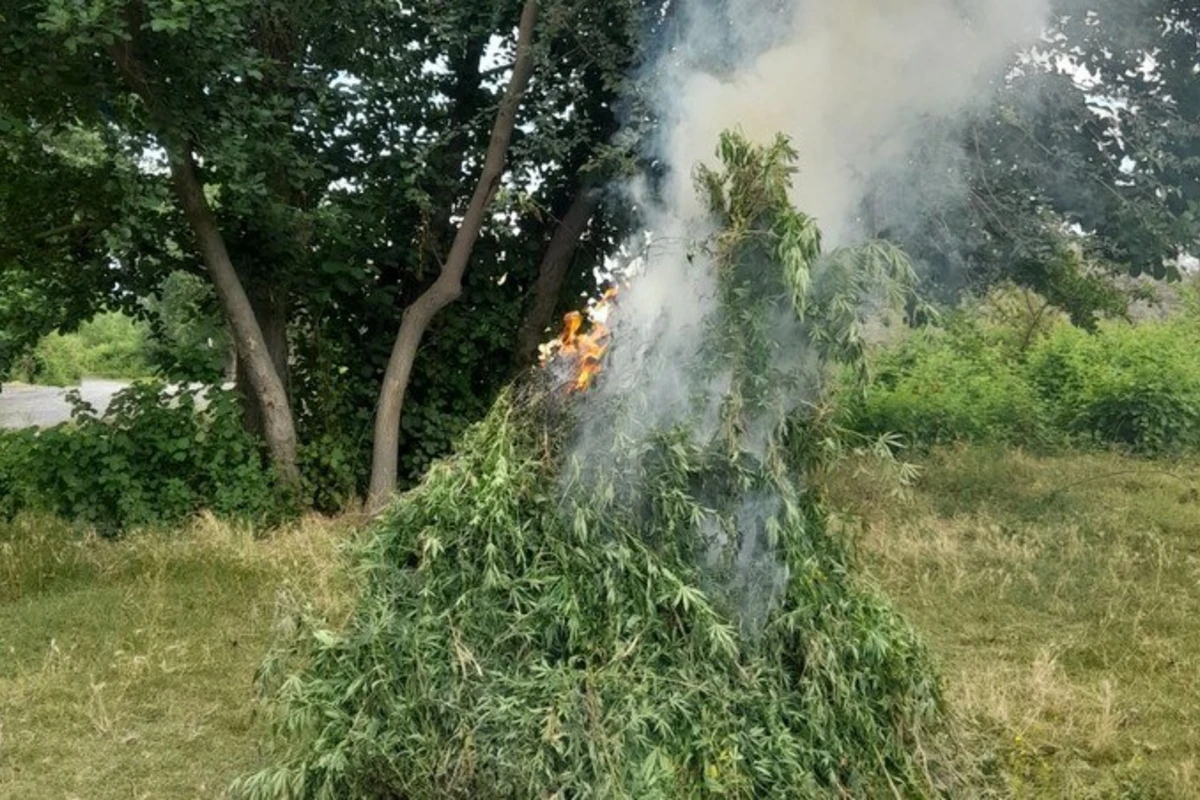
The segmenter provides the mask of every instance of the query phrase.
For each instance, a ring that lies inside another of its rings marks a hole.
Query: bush
[[[1107,324],[1093,336],[1069,327],[1060,328],[1031,354],[1027,372],[1060,427],[1083,439],[1124,447],[1141,454],[1158,455],[1197,449],[1200,444],[1200,337],[1189,320],[1146,324],[1136,327],[1123,324]]]
[[[1150,456],[1200,449],[1200,330],[1190,318],[1139,324],[1105,322],[1092,333],[1060,320],[1034,329],[1028,315],[1017,315],[1000,322],[994,308],[959,312],[945,329],[922,329],[874,355],[874,381],[862,398],[848,404],[845,413],[848,427],[874,435],[887,432],[901,434],[915,445],[926,446],[962,440],[1041,448],[1066,444],[1114,446]]]
[[[121,313],[113,312],[100,315],[81,325],[77,331],[70,333],[52,333],[42,338],[31,352],[19,359],[11,377],[25,382],[56,386],[75,386],[84,377],[128,379],[147,377],[152,371],[148,361],[147,331],[144,325]]]
[[[8,483],[4,504],[10,514],[25,506],[97,526],[102,533],[111,534],[136,526],[176,523],[205,508],[221,516],[269,520],[286,509],[258,443],[242,429],[240,406],[232,394],[211,389],[206,396],[191,390],[168,396],[160,383],[138,383],[118,395],[102,418],[76,397],[72,422],[39,431],[34,429],[0,434],[0,491]]]
[[[152,323],[147,358],[159,372],[174,381],[216,384],[224,380],[225,364],[231,348],[230,335],[221,315],[212,284],[198,275],[177,271],[167,276],[158,288],[157,294],[142,301]]]
[[[22,503],[18,480],[18,467],[17,450],[14,446],[14,441],[11,435],[0,432],[0,522],[10,522],[21,509]]]
[[[1023,374],[1021,366],[1005,348],[962,332],[929,329],[916,332],[900,344],[880,354],[875,361],[875,380],[862,401],[850,404],[848,426],[867,434],[901,433],[915,444],[927,446],[961,440],[1032,444],[1043,444],[1049,436],[1042,402]]]

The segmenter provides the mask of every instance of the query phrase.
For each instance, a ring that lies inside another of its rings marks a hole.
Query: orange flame
[[[570,312],[564,318],[564,326],[562,335],[541,347],[541,362],[544,368],[554,364],[565,364],[569,370],[568,393],[584,392],[591,388],[596,378],[603,370],[603,359],[608,350],[611,339],[611,331],[607,324],[607,318],[618,292],[615,287],[606,291],[601,299],[590,303],[585,320],[590,323],[588,330],[584,331],[585,315],[577,311]]]

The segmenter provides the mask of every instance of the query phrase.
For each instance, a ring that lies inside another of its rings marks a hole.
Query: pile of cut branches
[[[361,598],[347,626],[335,632],[310,623],[292,655],[303,657],[299,671],[275,683],[282,747],[273,766],[238,783],[237,792],[249,798],[497,798],[872,797],[926,794],[934,788],[919,754],[922,735],[938,721],[939,689],[920,642],[884,600],[858,582],[844,543],[830,533],[809,473],[828,431],[810,404],[787,402],[770,374],[772,342],[735,321],[734,311],[771,315],[790,308],[797,336],[821,353],[815,363],[839,367],[833,349],[854,350],[853,332],[824,329],[825,346],[812,341],[811,325],[853,323],[848,296],[829,289],[839,269],[881,269],[868,254],[821,260],[816,228],[786,201],[794,154],[783,140],[762,148],[731,134],[721,142],[725,171],[702,173],[721,234],[707,255],[719,274],[723,307],[705,363],[720,357],[728,374],[718,427],[708,435],[683,420],[637,437],[614,436],[600,449],[581,454],[572,423],[580,412],[618,422],[628,406],[599,397],[566,401],[546,388],[510,389],[446,459],[375,524],[356,555],[362,570]],[[749,259],[775,265],[773,270],[742,269]],[[868,287],[844,274],[832,285]],[[903,279],[898,257],[887,274]]]

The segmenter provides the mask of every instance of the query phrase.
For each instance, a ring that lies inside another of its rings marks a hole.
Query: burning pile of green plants
[[[729,133],[721,141],[722,170],[700,169],[697,183],[711,207],[713,231],[689,260],[713,276],[714,308],[694,355],[691,413],[646,423],[655,398],[603,387],[620,367],[616,360],[591,393],[565,393],[547,371],[502,395],[488,417],[374,526],[357,551],[362,591],[350,621],[335,632],[307,622],[294,650],[263,668],[278,708],[279,748],[272,766],[239,782],[234,792],[249,798],[604,798],[913,796],[935,792],[921,744],[939,723],[939,688],[920,641],[881,597],[859,582],[845,544],[827,528],[816,474],[836,446],[822,387],[828,374],[862,362],[862,319],[877,303],[905,298],[914,283],[905,259],[882,244],[822,254],[817,228],[788,201],[795,154],[785,139],[761,147]],[[619,318],[613,325],[614,349],[622,345]]]

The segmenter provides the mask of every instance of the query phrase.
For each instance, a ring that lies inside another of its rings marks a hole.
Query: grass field
[[[987,784],[996,796],[1039,798],[1194,798],[1200,791],[1200,466],[1136,461],[1113,456],[1037,458],[1020,453],[974,449],[942,452],[929,460],[911,498],[901,503],[866,476],[844,473],[833,492],[871,573],[926,636],[942,668],[957,728]],[[60,526],[27,519],[0,529],[0,798],[218,798],[231,778],[260,764],[266,724],[253,704],[253,675],[275,634],[280,604],[299,586],[335,613],[347,601],[348,583],[336,564],[335,545],[349,534],[345,525],[309,522],[265,540],[203,520],[176,535],[144,534],[119,543],[87,540]]]
[[[303,587],[334,604],[339,590],[334,544],[345,533],[332,526],[309,523],[266,540],[202,520],[187,531],[171,535],[145,534],[120,543],[81,539],[70,530],[27,519],[0,531],[0,798],[219,798],[231,779],[257,764],[266,724],[254,710],[253,676],[273,638],[279,606],[291,587]]]
[[[1200,466],[1143,462],[1108,455],[1035,458],[1018,452],[972,450],[942,452],[927,463],[911,502],[901,505],[862,476],[837,482],[838,505],[855,512],[853,523],[871,572],[927,639],[938,660],[965,742],[998,796],[1028,798],[1200,798]]]

